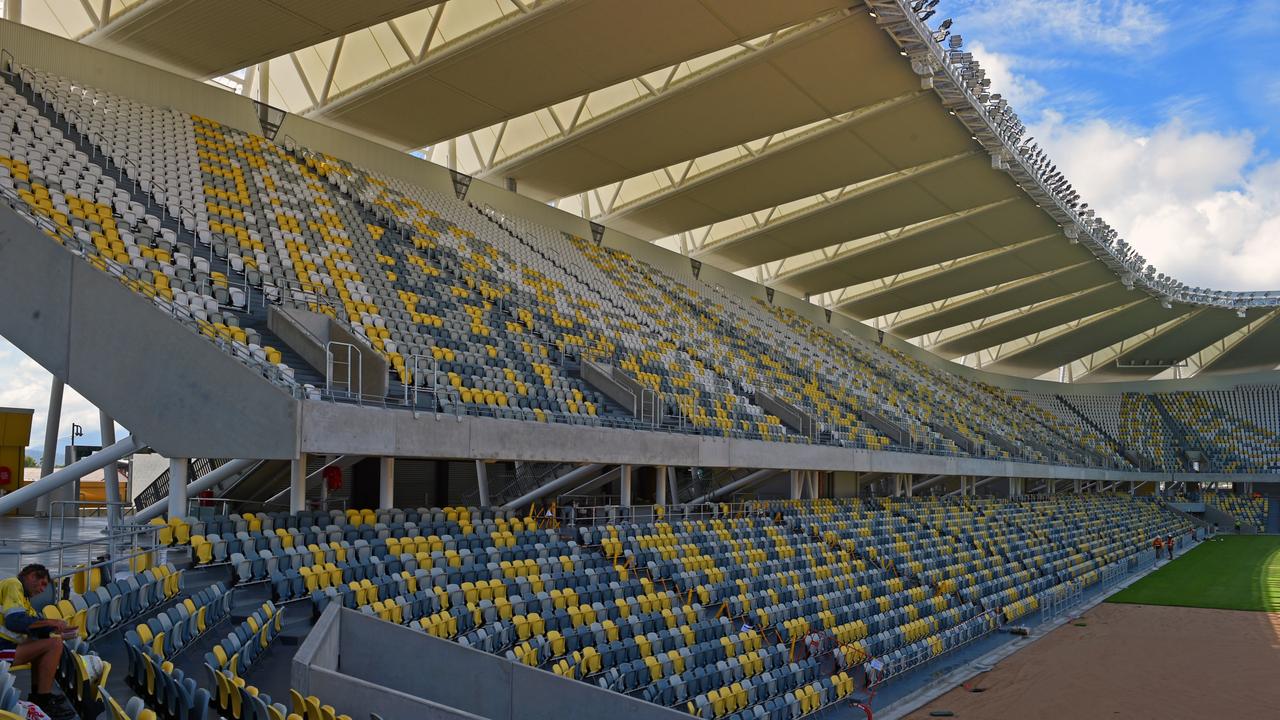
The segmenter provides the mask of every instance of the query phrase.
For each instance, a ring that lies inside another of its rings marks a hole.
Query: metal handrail
[[[362,404],[362,355],[359,349],[353,344],[336,341],[331,341],[325,344],[326,362],[326,391],[333,396],[333,385],[335,361],[334,348],[346,348],[346,360],[343,364],[346,369],[346,395],[355,397],[358,403]],[[352,353],[355,353],[356,383],[353,387],[352,378]]]

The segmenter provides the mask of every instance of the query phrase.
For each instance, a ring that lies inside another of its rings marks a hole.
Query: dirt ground
[[[1068,623],[976,677],[906,717],[914,720],[930,718],[933,711],[950,711],[961,720],[1023,720],[1071,718],[1141,720],[1280,719],[1280,613],[1271,613],[1103,603],[1081,617],[1084,627]]]

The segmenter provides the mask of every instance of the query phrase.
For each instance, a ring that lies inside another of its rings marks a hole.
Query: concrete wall
[[[299,355],[314,369],[323,374],[326,366],[325,344],[328,338],[329,317],[302,310],[273,305],[268,310],[268,328],[283,340],[287,346]]]
[[[151,302],[67,251],[5,205],[0,205],[0,335],[115,419],[158,452],[170,457],[216,457],[289,458],[296,452],[298,403],[288,394],[154,306]]]
[[[680,713],[469,648],[331,604],[293,658],[291,685],[305,694],[314,694],[340,711],[356,717],[376,711],[388,720],[403,718],[491,718],[495,720],[557,720],[576,717],[609,717],[621,720],[643,720],[680,717]]]
[[[657,463],[682,467],[766,468],[899,473],[918,475],[951,475],[1127,481],[1164,480],[1280,482],[1280,475],[1250,475],[1145,473],[1058,466],[998,460],[926,455],[666,433],[423,413],[415,417],[412,413],[315,401],[302,402],[301,447],[303,452],[350,455],[651,465]]]

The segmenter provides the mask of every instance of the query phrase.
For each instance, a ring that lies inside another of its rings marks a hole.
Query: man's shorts
[[[8,640],[0,639],[0,662],[8,662],[13,663],[16,659],[16,645]]]

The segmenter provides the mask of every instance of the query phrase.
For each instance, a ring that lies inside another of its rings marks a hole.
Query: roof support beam
[[[856,11],[842,10],[819,17],[789,32],[772,34],[758,46],[749,46],[731,57],[714,65],[711,69],[688,76],[677,82],[666,84],[655,92],[636,101],[626,103],[612,110],[606,111],[563,136],[512,151],[479,177],[483,179],[510,175],[520,166],[558,152],[581,135],[595,131],[621,119],[643,113],[659,103],[668,95],[735,72],[748,63],[764,62],[773,55],[823,33],[834,24],[850,17]]]
[[[739,172],[752,165],[756,165],[792,150],[801,145],[821,140],[833,134],[846,131],[883,113],[927,96],[926,91],[914,91],[846,113],[831,119],[820,127],[779,140],[775,142],[772,135],[765,139],[760,150],[752,150],[749,143],[741,146],[745,156],[714,166],[691,176],[687,169],[678,181],[668,177],[671,182],[667,187],[624,204],[612,211],[597,217],[596,221],[608,224],[631,213],[650,208],[689,190]],[[692,168],[696,161],[691,161],[688,167]]]
[[[925,233],[938,231],[976,216],[1017,202],[1018,198],[1008,198],[991,203],[955,212],[945,216],[907,227],[884,233],[879,236],[841,244],[833,248],[819,260],[801,267],[782,272],[774,276],[773,281],[786,282],[802,277],[807,273],[825,268],[836,263],[845,263],[871,252],[879,252],[905,245],[915,238]],[[836,288],[820,288],[814,290],[820,292]]]
[[[825,192],[815,196],[815,202],[807,207],[775,218],[778,206],[770,208],[765,220],[756,222],[755,226],[709,244],[700,250],[697,255],[708,255],[736,245],[750,243],[764,234],[837,206],[863,198],[871,194],[913,179],[918,176],[973,156],[974,152],[965,152],[921,164],[870,180]]]

